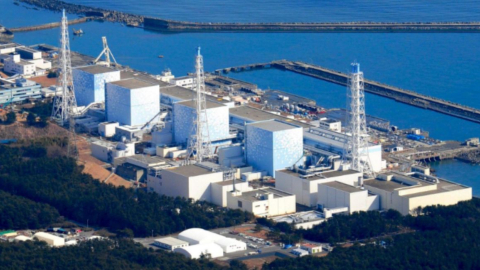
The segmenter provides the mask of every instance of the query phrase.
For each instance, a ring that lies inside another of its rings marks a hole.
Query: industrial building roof
[[[364,190],[357,188],[354,187],[337,181],[332,181],[334,182],[330,182],[324,183],[322,184],[339,190],[349,193],[352,193],[365,191],[367,190]]]
[[[166,82],[165,82],[158,80],[147,73],[133,70],[122,70],[120,76],[122,80],[124,79],[137,78],[144,81],[150,82],[150,83],[159,85],[162,89],[162,92],[164,87],[172,87],[173,85]]]
[[[128,78],[130,79],[126,79],[117,81],[110,82],[110,84],[118,85],[119,86],[128,89],[135,89],[148,87],[155,86],[155,84],[135,78]]]
[[[305,212],[299,212],[292,214],[290,214],[273,218],[275,222],[283,222],[299,224],[300,223],[308,222],[316,220],[320,220],[324,219],[324,215],[322,213],[315,211],[309,211]]]
[[[294,124],[303,127],[303,128],[312,127],[311,125],[295,120],[284,117],[283,116],[274,114],[248,106],[241,106],[239,107],[230,108],[230,115],[233,116],[251,121],[252,122],[271,120],[276,119],[285,122]]]
[[[15,43],[7,43],[5,44],[0,44],[0,49],[13,48],[19,46],[19,44]]]
[[[164,95],[176,97],[176,98],[184,100],[188,100],[193,99],[194,92],[191,90],[183,87],[177,86],[172,86],[174,87],[162,88],[161,91],[161,95]]]
[[[14,49],[17,51],[21,51],[33,53],[37,52],[41,52],[32,48],[23,46],[24,47],[18,47]]]
[[[88,66],[78,67],[74,69],[76,69],[81,70],[91,74],[100,74],[112,72],[116,71],[114,69],[99,65],[90,65]]]
[[[150,156],[141,154],[137,154],[137,155],[130,156],[126,158],[126,162],[132,161],[137,161],[148,166],[148,167],[161,165],[165,164],[165,160],[155,156]]]
[[[364,181],[364,185],[370,186],[376,188],[390,192],[392,192],[397,189],[402,188],[409,187],[413,187],[410,185],[402,184],[401,182],[393,181],[388,181],[376,179],[372,179],[370,180],[366,180]]]
[[[267,121],[258,122],[252,123],[247,125],[259,128],[265,130],[273,132],[301,128],[301,127],[290,124],[277,120],[271,120]]]
[[[155,242],[157,242],[172,246],[175,246],[187,244],[188,246],[188,242],[176,238],[170,237],[167,237],[163,238],[155,239]]]
[[[243,199],[250,201],[259,201],[263,200],[262,197],[263,195],[272,194],[274,195],[274,198],[278,198],[282,197],[293,196],[292,194],[284,192],[274,188],[269,187],[267,188],[257,189],[250,191],[246,192],[242,192],[241,196],[239,196]]]
[[[321,174],[305,178],[306,180],[311,181],[320,180],[329,178],[342,176],[346,175],[359,174],[359,172],[354,170],[346,170],[342,171],[333,171],[321,172]],[[300,177],[301,174],[297,172],[293,171],[289,169],[283,169],[285,170],[281,170],[277,171],[280,172],[288,174],[296,177]]]
[[[196,165],[188,165],[186,166],[176,167],[168,170],[168,171],[179,174],[186,177],[191,177],[209,174],[214,173],[216,173],[212,171]]]
[[[225,107],[225,105],[218,103],[207,100],[206,103],[207,109],[209,109],[221,107]],[[186,100],[188,101],[184,101],[176,103],[177,104],[185,106],[192,108],[195,108],[195,104],[193,100]]]

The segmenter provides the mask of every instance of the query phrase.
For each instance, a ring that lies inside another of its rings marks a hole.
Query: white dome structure
[[[216,258],[221,257],[223,256],[223,252],[222,248],[218,245],[214,243],[207,243],[205,244],[200,244],[179,248],[177,248],[173,251],[176,253],[182,254],[188,258],[191,259],[199,259],[202,255],[208,258]]]
[[[228,253],[242,250],[246,250],[246,243],[237,240],[232,238],[228,238],[218,234],[199,228],[193,228],[184,231],[178,235],[178,239],[188,242],[191,246],[196,245],[203,245],[211,243],[215,244],[221,248],[223,252]]]

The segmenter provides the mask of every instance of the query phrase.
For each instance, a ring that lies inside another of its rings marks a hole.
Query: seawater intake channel
[[[364,88],[366,92],[392,99],[396,101],[449,115],[474,122],[480,123],[480,110],[459,104],[417,93],[413,91],[407,90],[366,79],[364,80]],[[215,73],[218,74],[233,72],[238,72],[249,71],[257,69],[274,68],[281,70],[290,71],[347,87],[348,79],[348,74],[315,65],[297,61],[279,60],[266,63],[258,63],[234,67],[225,68],[216,70]]]

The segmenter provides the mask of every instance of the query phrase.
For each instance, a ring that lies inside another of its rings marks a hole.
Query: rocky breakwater
[[[18,0],[21,2],[32,5],[37,7],[54,11],[61,11],[65,9],[67,13],[74,14],[83,15],[100,19],[113,22],[117,22],[126,24],[130,26],[138,26],[143,25],[144,18],[143,16],[126,13],[98,8],[91,7],[80,5],[72,4],[57,0]]]
[[[0,41],[7,41],[13,38],[14,36],[13,32],[12,32],[8,29],[0,25]]]

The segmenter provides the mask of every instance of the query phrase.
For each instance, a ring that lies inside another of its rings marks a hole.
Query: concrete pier
[[[60,27],[61,22],[56,22],[52,23],[49,23],[41,25],[31,26],[12,28],[9,30],[12,32],[19,32],[34,31],[47,29]],[[87,17],[83,17],[85,18],[81,18],[67,21],[70,26],[71,25],[83,23],[90,20],[92,18]]]
[[[402,89],[397,87],[391,86],[374,81],[365,79],[364,86],[366,92],[392,99],[399,102],[449,115],[474,122],[480,123],[480,110],[459,104],[436,98],[420,94],[413,91]],[[239,72],[263,68],[275,68],[294,72],[337,84],[339,85],[346,86],[348,81],[348,74],[336,71],[319,66],[296,61],[280,60],[267,63],[257,63],[249,65],[240,66],[221,69],[214,71],[218,73]]]

